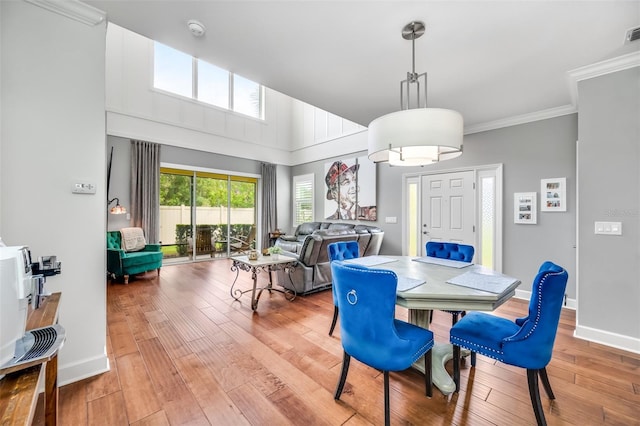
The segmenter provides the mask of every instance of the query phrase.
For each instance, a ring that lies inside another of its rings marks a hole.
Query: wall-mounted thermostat
[[[72,193],[79,194],[95,194],[96,192],[96,185],[91,183],[73,183],[72,186]]]

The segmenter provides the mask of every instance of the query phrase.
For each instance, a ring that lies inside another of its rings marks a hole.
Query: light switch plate
[[[594,233],[601,235],[622,235],[622,222],[604,222],[596,221],[595,226]]]
[[[385,223],[388,223],[393,224],[397,223],[397,217],[385,217]]]

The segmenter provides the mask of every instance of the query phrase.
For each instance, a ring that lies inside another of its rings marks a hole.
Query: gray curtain
[[[144,231],[147,243],[159,243],[159,192],[160,170],[160,145],[150,142],[131,140],[131,186],[130,190],[131,204],[131,224],[135,227],[141,227]]]
[[[262,176],[262,227],[263,231],[262,240],[262,247],[265,248],[269,247],[269,232],[274,231],[277,226],[276,183],[276,173],[277,167],[275,164],[263,163],[261,172]]]

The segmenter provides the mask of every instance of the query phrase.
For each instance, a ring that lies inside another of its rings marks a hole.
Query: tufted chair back
[[[359,245],[357,241],[345,241],[341,242],[332,243],[327,246],[328,253],[328,257],[330,261],[337,260],[341,260],[357,258],[359,257]]]
[[[564,298],[568,274],[563,268],[547,260],[541,266],[538,273],[533,282],[528,317],[516,319],[515,324],[521,327],[516,333],[503,340],[502,346],[503,356],[500,360],[506,363],[529,369],[539,369],[545,367],[550,361]]]
[[[351,259],[360,257],[360,244],[356,241],[343,241],[329,244],[327,247],[328,257],[330,261]],[[332,285],[332,290],[334,305],[334,313],[331,326],[330,327],[329,336],[332,336],[333,331],[337,322],[338,314],[339,310],[336,295],[336,289],[335,285]]]
[[[455,243],[434,241],[426,242],[426,256],[466,262],[472,262],[474,255],[474,246]],[[466,311],[462,310],[443,310],[452,315],[452,325],[456,324],[460,316],[464,317],[466,315]],[[476,360],[475,352],[471,352],[471,362],[473,366],[475,366]],[[430,322],[432,321],[433,311],[431,311]]]
[[[340,312],[341,336],[342,346],[347,353],[368,365],[379,370],[399,371],[408,368],[413,360],[408,364],[396,364],[399,360],[409,354],[409,342],[396,342],[398,338],[395,328],[394,320],[396,299],[397,277],[393,271],[369,268],[355,264],[347,264],[340,262],[332,262],[332,271]],[[395,349],[406,354],[402,358],[392,355],[391,341],[398,345]],[[407,345],[404,350],[400,349],[403,345]],[[375,346],[379,350],[372,350]]]
[[[474,252],[473,246],[455,243],[432,241],[426,242],[426,256],[455,260],[459,261],[470,262],[473,260]]]
[[[121,247],[121,235],[120,231],[108,231],[107,234],[107,248],[110,249],[120,249]]]

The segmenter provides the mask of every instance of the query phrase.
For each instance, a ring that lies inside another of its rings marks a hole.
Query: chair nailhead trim
[[[553,273],[550,272],[545,274],[542,278],[540,282],[540,288],[538,292],[538,298],[536,316],[534,321],[533,326],[529,332],[524,336],[523,336],[517,340],[524,340],[528,338],[535,330],[540,321],[542,301],[542,287],[549,276],[561,275],[564,271],[561,272],[557,272]],[[517,341],[511,336],[503,340],[507,341]]]
[[[420,348],[417,352],[413,354],[412,359],[412,363],[416,361],[423,355],[432,347],[434,343],[433,339],[432,339]]]
[[[494,349],[483,345],[479,345],[473,342],[463,339],[457,337],[453,337],[451,342],[459,346],[468,349],[475,352],[479,352],[485,355],[500,361],[502,361],[503,352]]]

